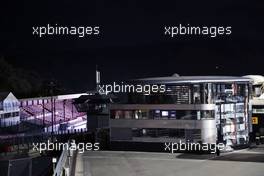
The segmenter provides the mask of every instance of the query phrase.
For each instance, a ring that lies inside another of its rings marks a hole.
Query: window
[[[161,138],[185,138],[185,129],[171,129],[153,128],[143,128],[145,129],[139,128],[132,128],[132,136],[135,137],[142,137]],[[198,136],[202,135],[200,130],[195,130],[195,133],[192,134],[196,134]]]
[[[214,117],[214,111],[201,111],[201,118],[204,119],[213,119]]]
[[[136,110],[135,113],[135,119],[148,119],[148,111],[146,110]]]
[[[19,116],[19,112],[13,112],[12,115],[12,117],[16,117]]]
[[[117,119],[122,119],[123,117],[123,111],[118,110],[114,112],[116,113],[115,114],[114,118]]]
[[[10,113],[5,113],[4,116],[4,118],[8,118],[12,117],[12,114]]]
[[[198,104],[201,103],[200,87],[200,86],[201,85],[193,85],[193,102],[194,104]]]
[[[124,111],[124,118],[127,119],[132,119],[133,117],[133,112],[131,111]]]
[[[160,110],[154,110],[154,119],[156,119],[160,118]]]
[[[195,120],[208,119],[212,118],[213,119],[215,114],[213,110],[211,111],[206,111],[186,110],[111,110],[110,114],[110,118],[113,119],[142,119],[157,120],[161,119],[162,120],[168,120],[166,119],[174,120],[178,119],[179,120]],[[224,114],[221,115],[224,116]]]
[[[171,112],[170,110],[170,119],[176,119],[176,111],[172,110]]]
[[[161,114],[162,118],[168,118],[169,114],[169,112],[167,111],[162,111]]]

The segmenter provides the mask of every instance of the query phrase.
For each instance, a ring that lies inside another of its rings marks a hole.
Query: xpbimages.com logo
[[[215,153],[218,151],[221,151],[225,149],[225,145],[222,143],[217,143],[219,144],[213,143],[197,143],[189,142],[185,143],[180,140],[179,143],[172,142],[164,143],[164,151],[167,151],[173,154],[173,153],[181,151],[196,151],[209,152],[214,154]]]
[[[180,36],[208,36],[212,38],[218,37],[221,36],[230,36],[232,33],[232,27],[230,26],[192,26],[189,24],[185,25],[181,24],[174,26],[165,26],[164,29],[164,35],[168,36],[172,38]]]
[[[98,86],[99,90],[98,90],[100,94],[118,93],[142,93],[146,95],[150,95],[152,93],[164,93],[166,90],[166,86],[164,85],[158,85],[154,84],[150,85],[146,84],[143,85],[139,84],[126,84],[122,82],[120,83],[113,82],[113,84],[99,85]]]
[[[33,151],[37,151],[41,153],[47,151],[54,151],[69,150],[73,150],[77,151],[77,149],[79,153],[84,153],[84,151],[96,151],[100,150],[99,143],[77,143],[77,145],[74,141],[67,143],[62,143],[58,142],[52,143],[54,142],[47,141],[46,143],[42,142],[43,143],[32,143],[33,147]]]
[[[80,37],[80,38],[93,35],[99,35],[100,31],[100,27],[98,26],[60,26],[56,24],[54,25],[48,24],[44,26],[33,26],[32,29],[32,34],[39,37],[48,36],[59,36],[70,35]]]

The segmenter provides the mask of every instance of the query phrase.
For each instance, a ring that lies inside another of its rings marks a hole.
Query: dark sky
[[[263,74],[264,59],[264,14],[264,5],[253,1],[210,0],[196,1],[150,1],[132,0],[128,1],[116,0],[112,1],[102,0],[97,1],[77,0],[53,1],[14,1],[1,4],[0,54],[7,58],[9,62],[19,67],[37,71],[42,77],[59,79],[66,87],[80,91],[91,88],[94,83],[95,65],[98,64],[102,74],[102,79],[108,82],[134,78],[171,75],[175,73],[182,75],[230,75]],[[100,35],[85,38],[57,36],[39,38],[32,35],[32,26],[46,25],[51,24],[82,26],[100,26]],[[212,38],[205,36],[200,37],[186,36],[171,38],[164,36],[164,27],[169,25],[176,26],[181,23],[201,26],[232,26],[232,34],[228,36],[223,36]]]

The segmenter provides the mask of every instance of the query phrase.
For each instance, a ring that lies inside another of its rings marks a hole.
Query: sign
[[[252,117],[252,124],[258,124],[258,117]]]

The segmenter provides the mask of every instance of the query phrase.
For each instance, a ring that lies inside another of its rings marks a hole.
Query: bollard
[[[57,158],[55,157],[52,158],[53,168],[53,174],[55,171],[57,160]]]
[[[260,136],[260,143],[263,144],[264,144],[264,136]]]
[[[255,139],[256,141],[256,145],[259,145],[260,143],[260,137],[256,137]]]

